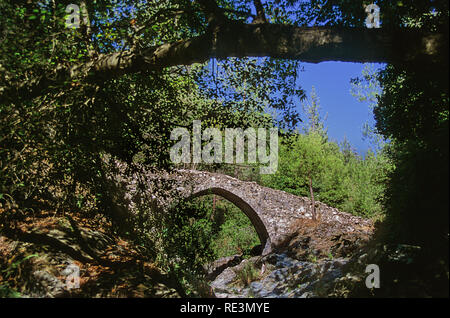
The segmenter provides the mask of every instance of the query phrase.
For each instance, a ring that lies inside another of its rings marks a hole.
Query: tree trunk
[[[317,220],[315,204],[314,193],[313,194],[312,179],[310,175],[309,177],[309,187],[311,199],[312,207],[312,218],[315,222]]]

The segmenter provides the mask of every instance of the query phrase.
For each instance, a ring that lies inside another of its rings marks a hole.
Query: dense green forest
[[[237,254],[251,257],[251,249],[260,243],[248,218],[234,205],[210,196],[172,206],[170,213],[164,213],[149,202],[141,205],[137,218],[125,218],[115,209],[118,199],[107,180],[111,168],[105,159],[111,157],[128,164],[123,178],[138,175],[143,167],[152,171],[167,171],[181,166],[170,161],[171,133],[176,127],[191,127],[194,120],[201,120],[203,128],[278,128],[280,133],[278,167],[276,174],[258,174],[258,163],[242,167],[236,164],[192,164],[181,167],[214,171],[311,199],[314,219],[321,219],[315,212],[315,200],[341,210],[376,222],[375,244],[407,244],[419,247],[422,252],[408,272],[416,274],[423,268],[420,279],[430,286],[432,296],[448,296],[448,283],[449,197],[448,150],[449,144],[448,45],[448,0],[413,1],[281,0],[259,1],[238,0],[112,1],[77,1],[78,10],[67,10],[72,1],[0,1],[0,235],[16,239],[22,223],[51,217],[64,219],[76,235],[77,221],[106,223],[114,236],[124,238],[165,274],[182,296],[202,295],[202,265],[221,257]],[[365,70],[352,84],[355,98],[368,102],[375,116],[375,126],[366,126],[364,133],[376,145],[365,154],[357,154],[347,140],[330,140],[320,103],[320,91],[308,96],[296,81],[302,61],[317,63],[323,61],[364,62],[384,62],[387,66],[378,71]],[[0,296],[16,296],[15,276],[34,253],[1,259]],[[374,1],[380,8],[381,28],[366,28],[364,6]],[[412,295],[386,291],[386,297]],[[138,187],[146,187],[145,182],[136,177]]]
[[[387,183],[388,173],[394,168],[386,152],[389,144],[383,144],[376,155],[370,148],[364,156],[357,154],[346,139],[341,142],[331,141],[328,137],[325,124],[321,118],[318,97],[313,89],[311,103],[304,107],[304,112],[307,119],[300,132],[287,140],[280,150],[280,163],[278,171],[272,175],[263,176],[263,183],[270,187],[286,191],[301,196],[311,196],[311,190],[316,199],[341,210],[357,215],[374,218],[383,216],[385,212],[382,202]]]

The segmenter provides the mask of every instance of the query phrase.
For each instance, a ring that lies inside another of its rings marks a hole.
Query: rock
[[[342,269],[349,260],[344,258],[328,259],[323,259],[317,262],[299,261],[290,257],[285,254],[270,254],[260,258],[256,258],[242,261],[239,265],[232,267],[226,269],[227,273],[223,273],[217,277],[212,286],[218,298],[225,297],[247,297],[270,298],[315,297],[323,297],[327,290],[343,275]],[[275,265],[266,265],[266,270],[271,272],[267,275],[264,275],[257,281],[252,282],[248,288],[239,289],[231,285],[238,271],[243,268],[247,262],[267,264],[263,262],[265,261]]]
[[[255,292],[258,292],[262,290],[263,288],[263,287],[262,283],[258,282],[252,282],[250,285],[250,289]]]
[[[48,272],[43,270],[39,270],[32,273],[35,280],[35,285],[34,292],[29,296],[36,297],[60,297],[64,295],[65,291],[65,284],[57,278]]]
[[[236,275],[235,271],[234,270],[230,268],[226,268],[221,274],[217,276],[215,280],[211,283],[211,286],[216,294],[216,298],[218,296],[217,292],[222,293],[226,293],[230,292],[230,288],[227,285],[231,283],[235,279]]]
[[[240,263],[242,259],[242,255],[234,255],[232,256],[224,257],[217,260],[203,267],[206,273],[206,279],[209,280],[213,280],[228,267],[234,266]]]

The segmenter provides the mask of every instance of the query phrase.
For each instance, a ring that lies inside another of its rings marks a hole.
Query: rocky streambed
[[[227,268],[210,283],[217,298],[247,298],[251,297],[262,298],[297,298],[324,297],[323,292],[327,291],[330,287],[343,277],[342,267],[349,261],[345,258],[340,258],[325,260],[315,262],[294,260],[285,254],[278,254],[274,253],[262,258],[257,257],[242,261],[239,265]],[[241,272],[246,271],[248,276],[251,270],[255,271],[256,277],[254,277],[255,281],[249,282],[245,282],[246,276]]]
[[[353,227],[349,232],[347,226],[344,228],[336,223],[316,222],[306,219],[297,223],[297,231],[272,253],[264,256],[257,256],[246,259],[240,259],[237,255],[216,261],[215,274],[211,280],[210,285],[216,297],[225,298],[255,297],[260,298],[278,298],[340,297],[345,296],[346,290],[338,287],[346,285],[350,282],[357,282],[364,284],[363,276],[359,277],[351,273],[355,264],[362,265],[365,257],[362,251],[365,245],[369,242],[373,229],[367,226]]]
[[[372,237],[373,230],[365,227],[357,227],[350,231],[344,231],[339,225],[322,222],[315,223],[305,219],[299,226],[297,232],[271,254],[236,260],[236,256],[231,257],[232,262],[224,262],[230,265],[225,267],[222,262],[221,271],[209,283],[216,298],[297,298],[332,297],[431,297],[448,294],[448,267],[445,262],[430,261],[425,250],[419,246],[404,244],[388,244],[377,242]],[[368,265],[376,265],[381,273],[381,288],[368,288],[366,282],[371,271],[367,272]]]

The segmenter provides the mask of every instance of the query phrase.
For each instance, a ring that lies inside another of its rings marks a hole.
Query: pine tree
[[[324,123],[327,117],[327,114],[323,119],[320,113],[321,110],[319,97],[318,97],[314,86],[312,86],[310,97],[310,102],[303,103],[302,107],[307,119],[306,125],[303,130],[307,136],[305,140],[307,143],[303,149],[304,150],[300,155],[301,160],[300,162],[299,173],[306,177],[312,206],[312,216],[313,220],[317,220],[313,185],[314,179],[318,178],[321,172],[325,157],[324,149],[323,145],[328,141],[327,130]]]
[[[327,139],[327,128],[324,124],[327,118],[328,114],[326,114],[323,118],[320,113],[321,110],[319,97],[317,95],[316,90],[314,86],[312,86],[310,97],[310,102],[307,100],[302,103],[302,109],[307,119],[307,120],[303,128],[303,132],[307,134],[314,132],[320,134],[323,138]]]

